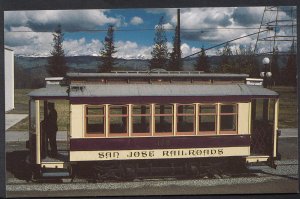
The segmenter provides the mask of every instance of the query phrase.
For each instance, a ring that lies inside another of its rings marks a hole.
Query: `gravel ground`
[[[163,180],[136,180],[132,182],[116,182],[94,183],[88,183],[76,181],[76,179],[74,183],[60,183],[56,184],[50,183],[35,184],[31,183],[27,184],[18,184],[23,181],[8,180],[7,191],[55,191],[78,190],[111,190],[142,189],[154,188],[173,187],[188,187],[190,188],[215,186],[224,185],[253,184],[261,183],[270,181],[283,179],[296,180],[298,179],[298,160],[286,160],[281,162],[277,162],[278,166],[276,170],[266,166],[250,166],[249,169],[254,170],[257,176],[255,177],[244,177],[221,179],[206,179],[184,180],[167,179]]]

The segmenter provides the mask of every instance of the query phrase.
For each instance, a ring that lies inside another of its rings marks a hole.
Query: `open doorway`
[[[251,137],[251,155],[265,155],[272,156],[273,154],[274,135],[275,123],[275,107],[276,99],[253,99],[252,101],[251,120],[252,127],[251,125],[252,130]]]
[[[40,136],[40,150],[41,162],[54,162],[61,161],[65,162],[68,158],[69,144],[69,120],[70,116],[69,105],[69,100],[40,100],[39,107]]]

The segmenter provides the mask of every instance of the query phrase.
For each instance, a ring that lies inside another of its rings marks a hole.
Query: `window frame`
[[[129,135],[129,107],[126,103],[125,105],[108,105],[107,115],[108,119],[108,122],[105,124],[109,125],[107,127],[108,130],[107,135],[109,137],[128,137]],[[126,133],[112,133],[110,132],[111,122],[111,117],[121,117],[121,118],[125,117],[126,119]],[[111,114],[111,107],[126,107],[127,113],[125,114]]]
[[[220,103],[219,106],[219,134],[222,135],[234,135],[238,134],[238,103]],[[235,131],[231,131],[231,130],[229,131],[221,130],[221,116],[222,116],[226,115],[224,116],[228,115],[232,115],[234,116],[235,114],[235,120],[236,126]],[[222,114],[221,109],[222,111],[221,106],[225,106],[223,105],[231,105],[235,106],[235,108],[236,112],[234,113],[223,113]]]
[[[152,124],[153,128],[152,130],[153,132],[153,136],[165,136],[174,135],[174,104],[168,104],[170,103],[165,104],[161,104],[153,103],[154,107],[153,105],[153,126]],[[172,127],[171,132],[156,132],[156,117],[160,117],[161,116],[166,116],[171,117],[169,116],[173,117],[171,119],[171,124],[172,122],[171,127]],[[157,113],[156,115],[156,106],[160,106],[162,105],[170,105],[171,107],[171,113],[166,113],[168,114],[164,113],[165,114]]]
[[[85,105],[84,108],[84,136],[87,137],[106,137],[106,112],[105,105]],[[99,132],[93,133],[88,133],[87,131],[87,127],[88,117],[99,118],[103,117],[103,133]],[[103,108],[103,115],[91,115],[87,114],[88,112],[88,108]]]
[[[175,114],[176,122],[176,135],[196,135],[196,105],[194,104],[176,104],[176,116]],[[182,131],[178,131],[178,116],[193,116],[193,131],[188,131],[184,132]],[[193,113],[187,113],[189,114],[183,113],[178,113],[178,110],[180,106],[193,106]],[[173,127],[174,129],[174,125],[173,123]],[[174,105],[173,108],[174,110]]]
[[[218,133],[218,115],[219,111],[218,110],[219,108],[218,103],[201,103],[197,105],[198,107],[198,124],[197,135],[217,135]],[[200,127],[201,125],[200,120],[201,116],[214,116],[215,120],[215,130],[213,131],[200,131]],[[215,112],[213,113],[201,113],[201,106],[214,106],[215,108]]]
[[[137,136],[151,136],[152,134],[152,108],[151,104],[132,104],[131,107],[131,123],[130,121],[131,129],[131,135],[132,137]],[[145,133],[139,132],[133,132],[133,118],[138,116],[144,116],[149,117],[149,132]],[[137,114],[136,114],[133,112],[134,106],[148,106],[149,110],[149,113],[141,114],[143,113]]]

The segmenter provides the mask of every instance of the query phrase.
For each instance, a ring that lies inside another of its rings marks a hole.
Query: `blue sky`
[[[177,21],[176,12],[176,8],[168,9],[123,9],[101,10],[57,10],[35,11],[6,11],[4,14],[4,33],[5,45],[15,50],[16,54],[27,56],[48,56],[51,49],[52,37],[52,32],[59,23],[65,32],[65,38],[64,45],[65,51],[68,56],[82,55],[91,55],[98,56],[102,45],[101,41],[104,39],[108,25],[111,24],[115,26],[115,42],[118,51],[115,56],[122,58],[143,58],[147,59],[151,57],[151,53],[155,32],[155,28],[161,16],[165,18],[164,26],[167,30],[168,47],[171,51],[174,31]],[[260,24],[261,17],[263,13],[264,7],[221,7],[219,8],[181,8],[181,37],[182,45],[181,47],[183,56],[199,51],[202,46],[206,48],[238,37],[257,32]],[[236,48],[240,45],[253,45],[256,40],[255,36],[232,42],[232,48]],[[215,48],[206,53],[212,55],[216,54],[219,49]],[[287,12],[281,11],[280,16],[282,19],[288,17]],[[102,31],[86,31],[88,30],[104,30]],[[286,48],[287,45],[280,48]],[[282,33],[287,34],[283,30]]]

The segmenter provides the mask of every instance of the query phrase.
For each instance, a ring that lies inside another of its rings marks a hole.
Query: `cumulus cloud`
[[[104,10],[44,10],[46,11],[40,10],[42,11],[8,11],[4,12],[4,24],[6,29],[10,30],[11,27],[25,26],[30,28],[35,31],[53,31],[58,24],[62,25],[63,30],[65,31],[83,29],[91,29],[107,24],[122,24],[122,17],[110,17],[106,14],[110,11]]]
[[[118,58],[131,59],[150,59],[151,57],[152,46],[149,46],[139,45],[135,42],[131,41],[117,41],[116,44],[117,53],[114,55]]]
[[[234,10],[232,14],[233,21],[240,25],[245,26],[251,26],[259,24],[261,20],[263,11],[264,11],[264,7],[239,7],[235,9]]]
[[[140,17],[136,16],[132,18],[130,22],[132,25],[138,25],[143,23],[143,19]]]

